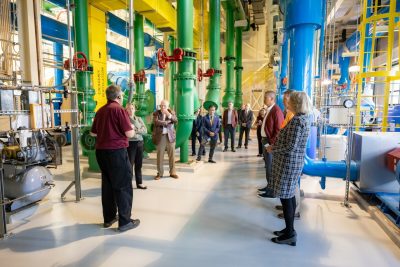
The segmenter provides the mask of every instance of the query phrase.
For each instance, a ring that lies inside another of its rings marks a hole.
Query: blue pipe
[[[284,38],[284,40],[281,49],[281,57],[280,68],[279,83],[278,81],[279,86],[277,102],[279,106],[282,110],[284,110],[283,99],[283,93],[287,88],[287,84],[283,84],[282,80],[283,81],[286,77],[287,79],[288,59],[288,53],[289,55],[288,46],[288,35],[285,31]]]
[[[316,78],[321,78],[322,67],[322,63],[324,47],[325,28],[326,12],[326,1],[324,0],[322,2],[322,21],[320,31],[319,53],[318,71],[318,77]]]
[[[55,62],[60,65],[60,68],[55,68],[55,72],[54,85],[61,85],[63,81],[64,76],[64,72],[61,68],[63,64],[63,44],[58,43],[54,43],[53,51],[54,53],[54,58]],[[52,101],[53,107],[55,111],[60,110],[63,102],[63,97],[61,93],[56,93],[55,96]],[[54,116],[54,120],[55,126],[57,126],[61,125],[61,114],[59,113],[55,113]],[[61,90],[63,86],[59,86],[55,89],[57,89]]]
[[[319,161],[311,160],[306,154],[305,159],[305,163],[303,169],[303,173],[310,176],[314,176],[321,177],[321,182],[320,182],[322,189],[325,189],[325,183],[326,177],[341,178],[346,178],[346,161],[328,161],[325,159]],[[351,162],[350,169],[350,181],[356,181],[358,178],[358,167],[355,162]]]

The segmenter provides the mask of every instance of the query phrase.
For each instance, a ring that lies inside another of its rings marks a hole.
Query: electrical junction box
[[[400,161],[400,147],[397,148],[393,150],[388,153],[386,158],[387,160],[387,165],[388,169],[394,172],[396,171],[396,167],[397,165]]]
[[[352,153],[352,159],[358,164],[358,181],[355,182],[356,186],[363,192],[368,193],[399,193],[400,186],[396,179],[394,172],[388,169],[387,166],[386,155],[394,149],[399,147],[400,139],[400,132],[355,132],[353,136]]]

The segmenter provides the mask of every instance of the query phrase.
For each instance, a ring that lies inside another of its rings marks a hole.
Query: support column
[[[242,73],[243,69],[242,60],[242,29],[238,27],[235,31],[236,31],[236,64],[235,68],[236,74],[236,86],[235,101],[234,105],[236,109],[240,109],[242,105],[243,101],[242,96],[243,95],[242,88]]]
[[[214,75],[209,79],[209,83],[207,87],[207,92],[204,104],[203,105],[206,110],[208,110],[210,105],[215,105],[219,114],[221,110],[217,108],[220,106],[221,75],[220,54],[220,42],[221,44],[220,35],[220,0],[209,0],[209,26],[208,30],[209,36],[209,68],[212,68],[216,71]]]
[[[235,31],[234,26],[234,10],[228,3],[225,7],[226,13],[226,32],[225,37],[226,51],[226,55],[224,59],[226,63],[226,85],[225,94],[222,101],[222,106],[226,108],[229,102],[235,102],[235,92],[233,84],[234,84],[234,76],[233,76],[235,60],[234,53],[234,35]]]
[[[193,70],[193,65],[196,59],[193,49],[193,0],[178,0],[177,5],[177,21],[178,29],[177,33],[178,39],[178,47],[184,49],[184,56],[182,61],[178,63],[178,71],[175,77],[177,84],[177,114],[178,120],[177,131],[176,146],[180,148],[180,162],[187,162],[189,152],[188,141],[192,128],[192,123],[194,119],[193,111],[194,109],[194,96],[193,92],[195,85],[196,76]]]
[[[279,87],[277,95],[277,103],[282,110],[284,110],[283,99],[283,92],[288,89],[287,88],[287,84],[288,80],[287,78],[288,60],[288,53],[289,55],[288,46],[288,36],[285,32],[284,36],[284,40],[283,43],[281,47],[281,59],[280,66],[279,81],[278,85]]]

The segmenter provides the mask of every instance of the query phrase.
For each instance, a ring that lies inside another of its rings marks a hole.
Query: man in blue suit
[[[199,144],[201,145],[202,138],[201,135],[201,131],[203,120],[203,118],[200,113],[201,109],[199,108],[195,113],[196,118],[193,122],[192,133],[191,132],[192,148],[192,156],[195,156],[196,154],[196,142],[198,139]],[[205,150],[204,150],[202,155],[205,155]]]
[[[213,156],[214,152],[218,139],[218,135],[220,128],[220,121],[219,117],[215,114],[216,107],[212,104],[209,108],[208,113],[207,115],[203,117],[202,130],[202,141],[199,150],[198,154],[197,161],[201,161],[201,155],[202,155],[205,148],[205,145],[208,141],[210,145],[210,149],[208,162],[211,163],[217,163],[213,160]]]

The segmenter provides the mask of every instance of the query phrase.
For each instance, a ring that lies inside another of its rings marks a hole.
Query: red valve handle
[[[146,82],[147,80],[146,75],[145,77],[145,72],[143,69],[134,74],[134,81],[137,82]]]
[[[198,80],[200,83],[203,79],[203,72],[201,68],[198,68],[197,74],[198,78]]]
[[[209,69],[205,72],[203,73],[202,69],[200,68],[198,68],[197,77],[198,75],[198,80],[199,82],[203,80],[203,77],[210,77],[214,76],[215,72],[215,70],[213,68]]]
[[[88,68],[88,61],[86,55],[82,52],[76,52],[73,57],[72,64],[72,68],[76,70],[82,71],[86,71]],[[70,69],[70,63],[69,59],[64,62],[64,68],[66,69]],[[78,57],[79,55],[83,57],[79,58]]]
[[[182,61],[184,53],[183,49],[179,48],[174,49],[173,54],[172,56],[168,56],[163,48],[159,48],[157,52],[157,57],[159,68],[164,69],[166,68],[166,64],[169,62],[178,62]]]

